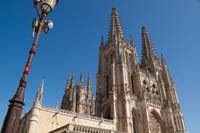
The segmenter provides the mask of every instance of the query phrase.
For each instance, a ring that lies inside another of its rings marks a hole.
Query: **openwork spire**
[[[74,82],[74,71],[72,74],[71,80],[69,86],[71,88],[73,88]]]
[[[125,40],[124,37],[123,31],[122,30],[122,26],[121,26],[117,10],[116,8],[113,8],[112,11],[111,19],[110,28],[108,39],[108,42],[116,42],[114,41],[118,40],[122,39],[120,40]]]
[[[87,81],[87,88],[90,89],[91,89],[91,75],[89,73]]]
[[[152,45],[152,43],[150,39],[149,35],[145,27],[143,25],[142,30],[142,63],[143,65],[147,63],[145,62],[148,61],[158,60],[158,58]]]
[[[83,73],[81,72],[80,76],[79,85],[82,85],[83,83]]]
[[[170,86],[174,84],[168,69],[165,58],[164,57],[162,53],[161,55],[161,59],[163,71],[163,77],[164,75],[166,80],[164,81],[166,82],[168,86]]]

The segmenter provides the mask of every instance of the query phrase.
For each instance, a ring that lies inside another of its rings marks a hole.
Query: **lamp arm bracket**
[[[40,19],[41,19],[41,14],[39,10],[37,5],[35,4],[34,3],[34,8],[35,8]]]

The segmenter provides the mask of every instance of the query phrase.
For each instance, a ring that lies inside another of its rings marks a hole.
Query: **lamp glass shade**
[[[57,4],[58,0],[42,0],[41,7],[42,10],[47,13],[51,12],[55,6]]]

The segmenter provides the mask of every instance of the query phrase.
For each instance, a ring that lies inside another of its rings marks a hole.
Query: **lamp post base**
[[[19,116],[21,116],[22,111],[24,103],[23,101],[20,101],[16,99],[11,99],[10,102],[9,108],[6,116],[4,122],[4,124],[2,128],[1,133],[18,133],[19,125],[20,121],[20,117],[16,117]]]

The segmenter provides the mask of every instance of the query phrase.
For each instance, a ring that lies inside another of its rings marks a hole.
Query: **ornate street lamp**
[[[30,69],[33,57],[34,56],[36,52],[36,48],[40,35],[40,34],[43,30],[46,34],[53,26],[53,23],[50,21],[46,21],[46,17],[53,9],[58,2],[58,0],[34,0],[34,6],[38,14],[39,19],[34,19],[32,24],[33,32],[33,38],[35,32],[36,34],[34,41],[31,48],[29,52],[29,56],[28,56],[26,64],[21,78],[19,84],[18,88],[15,94],[9,102],[11,102],[10,103],[2,128],[1,133],[18,133],[19,126],[20,122],[20,119],[22,111],[24,104],[24,94],[28,76]]]
[[[51,12],[54,7],[58,2],[58,0],[42,0],[41,5],[41,9],[46,12],[48,13]]]

